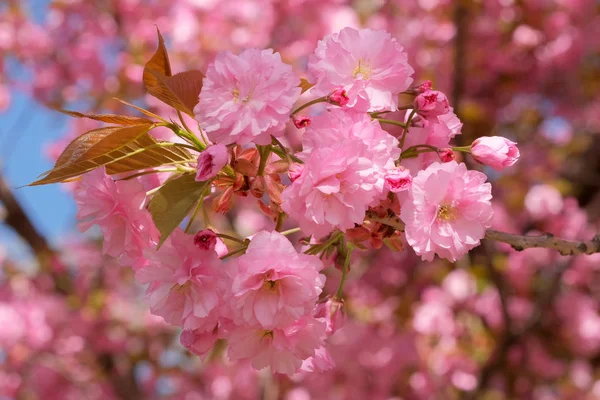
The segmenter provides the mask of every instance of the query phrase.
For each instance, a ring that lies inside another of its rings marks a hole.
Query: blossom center
[[[443,221],[452,221],[456,219],[457,217],[457,212],[456,208],[452,206],[447,204],[444,204],[439,207],[437,214],[437,219]]]
[[[170,289],[175,291],[184,293],[188,292],[191,286],[191,281],[188,280],[187,282],[181,285],[180,284],[176,284]]]
[[[278,286],[278,281],[271,279],[274,275],[274,271],[271,269],[265,273],[263,277],[264,279],[263,288],[264,288],[269,291],[276,291]]]
[[[250,92],[247,96],[243,97],[245,98],[240,99],[240,93],[239,89],[233,89],[232,92],[233,98],[235,103],[240,103],[238,102],[246,103],[250,100],[251,94]]]
[[[369,62],[365,61],[362,58],[358,60],[358,64],[356,68],[354,69],[353,74],[353,78],[356,79],[366,80],[370,79],[370,78],[372,74],[372,69]]]

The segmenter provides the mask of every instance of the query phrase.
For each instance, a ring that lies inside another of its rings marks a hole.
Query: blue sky
[[[76,209],[72,196],[58,185],[17,188],[32,182],[38,175],[52,167],[52,163],[44,154],[44,147],[65,135],[68,117],[46,108],[35,101],[24,92],[12,91],[12,104],[6,111],[0,114],[0,168],[5,179],[27,214],[41,233],[48,238],[50,243],[57,243],[62,237],[76,231],[75,219]],[[11,256],[17,256],[27,252],[27,247],[22,244],[9,229],[0,225],[0,241]],[[49,0],[30,0],[23,3],[37,22],[41,23],[47,11]],[[11,76],[15,69],[14,64],[11,69]]]

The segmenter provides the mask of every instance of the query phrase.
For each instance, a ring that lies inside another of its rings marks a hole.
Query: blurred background
[[[284,378],[223,361],[222,348],[203,362],[180,347],[177,331],[149,313],[130,272],[100,254],[98,232],[78,233],[71,184],[21,188],[49,168],[72,138],[98,126],[96,122],[70,118],[51,109],[137,114],[112,98],[117,97],[170,117],[171,111],[143,92],[142,68],[156,48],[156,27],[160,29],[166,41],[174,71],[205,68],[218,51],[272,46],[303,77],[308,56],[322,37],[346,26],[386,29],[405,47],[417,84],[429,78],[436,89],[444,91],[465,127],[455,144],[468,146],[476,137],[499,134],[519,143],[521,161],[501,174],[474,164],[494,182],[495,229],[517,233],[548,232],[575,240],[588,240],[598,231],[600,212],[600,0],[97,0],[0,0],[0,253],[0,399],[465,399],[600,399],[600,256],[563,257],[543,249],[519,252],[489,242],[455,265],[442,261],[421,264],[411,251],[381,250],[354,265],[348,283],[347,326],[332,338],[331,351],[338,367],[326,373]],[[256,207],[239,207],[231,223],[234,230],[246,236],[267,223]],[[298,133],[289,126],[289,142],[296,145]]]

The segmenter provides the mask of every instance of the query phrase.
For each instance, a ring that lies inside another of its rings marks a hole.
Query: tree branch
[[[579,255],[600,253],[600,235],[596,235],[592,240],[586,241],[576,241],[559,238],[549,233],[531,236],[519,235],[488,229],[486,232],[485,239],[509,244],[514,250],[521,251],[528,248],[547,248],[556,250],[562,255]],[[396,216],[381,217],[372,211],[368,211],[366,215],[367,219],[390,226],[400,231],[404,231],[404,223]]]

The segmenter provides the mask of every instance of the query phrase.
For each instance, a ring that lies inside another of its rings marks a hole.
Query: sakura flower
[[[457,135],[461,134],[462,124],[451,108],[449,113],[437,116],[437,123],[433,121],[422,127],[410,127],[404,141],[404,149],[421,144],[425,144],[442,149],[449,148],[449,142]],[[442,161],[447,162],[451,154],[444,153],[426,152],[418,155],[416,158],[406,158],[402,160],[402,165],[410,170],[413,176],[432,163],[440,160],[439,157],[446,156]]]
[[[408,89],[413,80],[411,76],[414,72],[413,68],[407,63],[407,56],[402,47],[390,34],[384,31],[367,29],[358,30],[348,27],[337,33],[327,36],[319,42],[314,54],[309,57],[308,72],[316,83],[313,91],[316,95],[325,96],[340,87],[346,90],[349,100],[346,107],[361,111],[369,111],[396,110],[398,105],[398,94]]]
[[[232,361],[246,359],[250,359],[255,370],[269,367],[273,373],[282,373],[291,376],[299,371],[304,361],[315,355],[317,349],[322,347],[325,337],[325,321],[309,316],[305,316],[287,326],[268,330],[260,327],[242,327],[233,331],[229,339],[229,345],[228,356]]]
[[[415,108],[418,114],[428,120],[432,120],[437,121],[437,117],[451,111],[447,97],[441,92],[433,90],[427,90],[415,97]]]
[[[294,117],[293,120],[294,125],[297,129],[301,129],[307,127],[311,122],[311,118],[308,116],[303,115],[299,115]]]
[[[304,233],[320,238],[328,234],[334,229],[347,230],[363,222],[366,211],[378,194],[376,188],[380,179],[374,172],[373,163],[368,157],[367,148],[363,143],[356,141],[350,141],[345,143],[341,142],[335,146],[315,150],[305,164],[302,174],[290,185],[283,190],[281,197],[283,210],[296,220]]]
[[[490,137],[482,137],[475,140],[471,146],[471,155],[480,163],[491,166],[495,170],[499,171],[516,163],[520,155],[519,151],[515,143],[503,137],[495,136]]]
[[[182,330],[180,337],[180,342],[187,350],[196,355],[203,357],[210,351],[218,339],[217,330],[215,329],[211,331],[193,330]]]
[[[211,250],[215,249],[217,242],[217,237],[214,231],[210,229],[204,229],[196,233],[194,237],[194,244],[199,248],[203,250]]]
[[[221,144],[217,144],[208,147],[208,148],[199,154],[198,161],[197,171],[195,179],[197,181],[205,181],[216,176],[221,169],[227,164],[229,155],[226,145]]]
[[[327,101],[331,104],[337,105],[337,106],[341,107],[345,107],[349,101],[349,99],[348,95],[346,91],[343,87],[339,87],[332,91],[327,97]]]
[[[339,109],[333,109],[313,119],[312,124],[306,129],[303,139],[303,152],[297,156],[305,161],[301,174],[282,193],[282,209],[299,222],[301,228],[305,233],[323,237],[335,228],[345,230],[363,222],[365,212],[371,204],[383,199],[387,194],[384,188],[384,176],[388,170],[394,168],[394,161],[400,154],[397,140],[381,128],[378,122],[372,120],[367,114]]]
[[[491,203],[491,184],[485,183],[486,175],[477,171],[468,171],[465,165],[452,161],[447,163],[434,163],[414,177],[408,199],[402,204],[401,218],[406,225],[405,232],[408,243],[423,260],[431,261],[435,255],[454,261],[463,256],[469,250],[477,246],[485,235],[485,230],[490,227],[493,214]]]
[[[252,325],[259,325],[267,330],[279,326],[284,326],[309,313],[314,309],[325,280],[324,276],[319,273],[324,266],[318,257],[298,254],[289,240],[278,232],[268,232],[262,231],[253,237],[245,254],[237,259],[237,269],[232,285],[232,307],[237,317],[235,321]]]
[[[550,185],[544,184],[538,184],[530,188],[524,200],[525,208],[535,220],[541,220],[545,218],[554,217],[561,213],[564,207],[563,199],[561,194],[557,189]]]
[[[385,187],[392,192],[395,193],[401,192],[409,189],[412,182],[412,177],[409,170],[401,166],[400,167],[388,170],[385,176]]]
[[[450,148],[442,148],[438,150],[438,155],[442,163],[443,162],[448,162],[452,161],[456,159],[456,155],[454,151]]]
[[[115,181],[100,168],[83,175],[75,191],[75,198],[78,209],[77,218],[81,221],[78,226],[81,231],[85,231],[95,224],[99,225],[104,237],[102,252],[113,257],[117,257],[122,265],[132,265],[136,267],[143,265],[144,261],[142,255],[143,249],[155,244],[158,239],[158,232],[154,226],[150,213],[145,209],[146,193],[141,182],[136,179]]]
[[[148,249],[143,253],[150,263],[136,272],[136,279],[143,284],[149,284],[146,293],[146,299],[153,314],[163,317],[168,322],[174,325],[182,326],[186,329],[200,329],[204,331],[214,328],[218,321],[219,315],[219,298],[223,297],[223,291],[221,287],[221,281],[224,277],[223,267],[214,250],[203,250],[198,248],[193,237],[178,229],[171,234],[159,250]]]
[[[220,53],[208,68],[198,103],[194,110],[196,118],[212,142],[226,144],[236,143],[242,145],[250,142],[265,145],[271,142],[270,135],[281,136],[293,105],[300,95],[301,90],[298,86],[300,81],[289,65],[283,63],[279,54],[269,50],[249,49],[236,56],[229,52]]]

